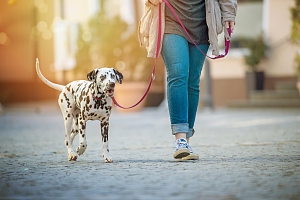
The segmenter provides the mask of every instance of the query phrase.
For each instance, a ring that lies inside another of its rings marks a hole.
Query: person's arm
[[[223,19],[223,22],[225,26],[225,28],[231,28],[231,30],[233,30],[235,25],[235,20],[237,8],[237,0],[219,0],[221,10]]]

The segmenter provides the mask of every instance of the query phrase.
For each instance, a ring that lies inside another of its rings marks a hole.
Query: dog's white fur
[[[100,120],[102,139],[102,153],[104,161],[108,163],[113,161],[109,155],[108,138],[109,119],[112,107],[112,97],[114,93],[114,90],[116,79],[121,85],[123,77],[121,73],[111,68],[106,68],[96,69],[87,74],[88,81],[84,80],[73,81],[65,86],[53,83],[45,78],[40,71],[38,58],[36,61],[36,70],[38,75],[43,82],[52,88],[61,91],[58,101],[64,119],[65,131],[65,144],[68,151],[68,161],[76,161],[78,156],[83,154],[87,148],[86,133],[86,122],[89,120]],[[80,134],[79,139],[79,145],[76,150],[76,152],[73,151],[73,142],[74,138],[78,133]]]

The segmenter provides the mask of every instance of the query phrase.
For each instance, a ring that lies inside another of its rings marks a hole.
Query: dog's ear
[[[98,72],[98,70],[96,69],[92,71],[87,74],[87,79],[90,81],[95,81],[96,80],[96,76]]]
[[[118,71],[114,69],[114,72],[116,76],[116,78],[120,85],[121,84],[122,84],[123,77],[122,73],[121,73]]]

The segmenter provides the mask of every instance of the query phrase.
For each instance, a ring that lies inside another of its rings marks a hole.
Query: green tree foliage
[[[291,32],[291,36],[292,42],[298,45],[298,51],[300,51],[300,0],[295,0],[295,6],[289,11],[291,11],[292,23]],[[296,74],[300,80],[300,52],[297,52],[295,56],[295,68]]]
[[[245,63],[249,66],[251,71],[257,71],[257,67],[258,65],[265,56],[265,52],[267,49],[267,45],[266,45],[262,36],[258,36],[260,37],[252,38],[245,38],[241,39],[241,42],[242,46],[249,49],[250,53],[249,55],[245,56]]]
[[[77,61],[76,69],[91,69],[105,67],[112,67],[124,74],[124,80],[131,81],[143,80],[148,81],[151,74],[150,60],[146,54],[145,48],[140,47],[137,37],[137,31],[128,31],[128,24],[122,20],[119,16],[109,17],[102,8],[102,10],[89,20],[88,25],[92,38],[87,42],[79,38],[78,43],[80,43],[82,47],[77,53],[76,57]],[[93,67],[88,67],[85,65],[90,65]]]
[[[291,11],[292,21],[292,29],[291,33],[292,41],[299,44],[300,42],[300,0],[295,0],[295,6],[289,11]]]

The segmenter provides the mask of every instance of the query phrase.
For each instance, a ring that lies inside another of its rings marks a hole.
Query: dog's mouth
[[[114,88],[107,88],[106,91],[107,96],[112,97],[114,96]]]

